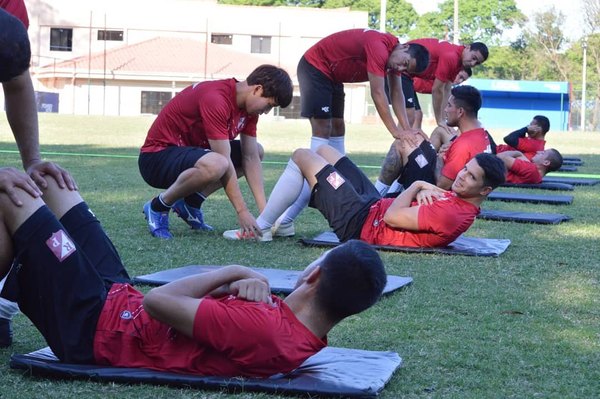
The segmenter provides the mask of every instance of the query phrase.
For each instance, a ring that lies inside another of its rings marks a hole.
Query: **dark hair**
[[[461,86],[456,86],[451,89],[451,93],[454,98],[454,101],[456,106],[464,109],[467,115],[473,118],[477,118],[477,114],[482,105],[482,101],[480,92],[475,87],[467,85],[459,85]]]
[[[549,119],[545,116],[541,115],[535,115],[533,119],[537,122],[540,127],[541,127],[543,134],[546,134],[550,129],[550,123]]]
[[[0,10],[0,45],[0,82],[6,82],[20,75],[28,69],[30,64],[31,54],[30,45],[26,29],[22,22],[17,18],[1,9]]]
[[[477,51],[482,55],[483,59],[483,61],[486,61],[489,55],[489,51],[488,48],[484,43],[480,42],[474,42],[469,45],[471,51]]]
[[[261,85],[263,88],[263,92],[262,97],[273,97],[278,106],[284,108],[288,106],[291,102],[293,94],[293,88],[292,81],[288,73],[284,70],[275,66],[266,64],[258,67],[247,77],[247,81],[248,85]]]
[[[562,165],[563,163],[563,158],[559,151],[555,149],[549,149],[547,154],[546,156],[546,160],[550,161],[550,163],[547,169],[547,172],[550,172],[558,170]]]
[[[479,165],[484,171],[484,185],[489,186],[494,189],[505,182],[506,176],[506,168],[504,163],[498,156],[487,153],[479,153],[474,157]]]
[[[337,320],[360,312],[372,306],[380,297],[387,282],[387,277],[383,263],[376,251],[369,245],[359,240],[350,240],[330,251],[320,265],[321,273],[319,284],[317,288],[316,300],[330,318]]]
[[[416,64],[414,73],[419,73],[423,72],[427,68],[429,64],[430,56],[429,52],[425,46],[415,43],[408,43],[408,53],[416,62]]]

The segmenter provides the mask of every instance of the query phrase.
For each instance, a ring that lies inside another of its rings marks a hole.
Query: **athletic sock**
[[[339,136],[335,137],[330,137],[329,141],[329,145],[331,146],[339,152],[344,155],[346,154],[345,149],[345,136]]]
[[[329,140],[324,138],[313,136],[311,138],[310,144],[310,148],[312,151],[316,151],[321,145],[325,145],[329,144]]]
[[[162,198],[162,192],[161,194],[153,199],[151,203],[151,207],[152,211],[157,212],[167,212],[171,209],[171,205],[167,205]]]
[[[403,188],[402,184],[400,184],[396,179],[389,188],[388,192],[386,193],[393,193],[400,192]]]
[[[304,178],[299,168],[295,162],[290,159],[284,171],[272,191],[265,208],[261,214],[256,220],[259,227],[263,230],[271,227],[277,219],[299,196],[303,186]]]
[[[374,185],[375,187],[382,197],[386,195],[390,188],[390,185],[388,185],[382,182],[378,179],[377,180]]]
[[[199,209],[202,205],[206,198],[204,195],[199,192],[188,195],[189,196],[185,197],[184,202],[188,205],[193,208]]]

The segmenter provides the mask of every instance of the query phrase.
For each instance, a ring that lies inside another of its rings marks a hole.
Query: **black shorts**
[[[317,182],[311,194],[310,206],[319,210],[328,221],[330,226],[342,242],[352,239],[358,239],[367,216],[371,205],[382,198],[379,193],[365,174],[351,161],[346,157],[342,157],[334,166],[328,165],[316,174]]]
[[[402,84],[402,88],[405,99],[405,104],[406,108],[413,108],[416,110],[420,110],[421,108],[419,103],[417,94],[414,89],[414,85],[412,79],[404,75],[403,74],[401,78]]]
[[[19,227],[14,236],[16,266],[11,270],[12,280],[17,283],[17,301],[21,310],[34,324],[44,337],[52,350],[61,361],[72,363],[94,363],[93,343],[97,322],[109,288],[114,283],[130,283],[130,279],[124,268],[117,252],[98,221],[84,202],[71,209],[58,221],[53,213],[44,205]]]
[[[138,164],[142,177],[146,183],[155,188],[166,189],[174,183],[182,172],[193,167],[199,159],[211,151],[200,147],[185,147],[171,146],[157,152],[140,153],[138,160]],[[231,152],[230,157],[235,168],[241,168],[242,163],[241,144],[239,140],[230,140]]]
[[[408,188],[415,181],[420,180],[435,184],[435,170],[437,159],[437,154],[434,148],[430,142],[426,140],[423,140],[419,147],[414,150],[409,156],[406,164],[403,169],[398,181],[404,188]]]
[[[343,83],[334,82],[302,57],[297,68],[297,73],[301,97],[301,116],[306,118],[327,119],[344,117],[344,99],[345,95],[344,90]]]

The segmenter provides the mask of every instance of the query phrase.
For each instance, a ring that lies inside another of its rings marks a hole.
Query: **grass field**
[[[600,187],[576,187],[574,204],[562,206],[485,202],[484,208],[560,213],[569,214],[574,220],[553,227],[477,220],[467,235],[513,240],[507,252],[498,258],[484,258],[415,254],[381,253],[389,274],[414,277],[414,285],[383,299],[369,311],[345,320],[329,334],[330,345],[363,349],[396,351],[404,358],[403,366],[394,376],[382,394],[382,398],[508,398],[592,398],[600,395]],[[141,211],[142,204],[158,192],[145,184],[138,173],[136,155],[152,119],[40,115],[42,151],[73,173],[83,194],[117,246],[131,276],[189,264],[226,264],[231,263],[300,270],[322,251],[301,246],[293,239],[282,239],[269,243],[223,241],[221,231],[235,227],[235,213],[222,192],[215,193],[204,205],[207,220],[217,232],[193,234],[182,221],[172,218],[173,241],[165,242],[150,238]],[[232,393],[151,386],[65,381],[29,377],[7,367],[11,353],[25,353],[45,346],[43,339],[26,318],[20,314],[15,321],[15,343],[11,348],[0,350],[0,398],[62,397],[181,398],[270,398],[279,396],[244,392]],[[267,192],[271,190],[293,148],[307,145],[309,138],[308,121],[260,123],[259,140],[267,151],[264,168]],[[352,126],[348,126],[347,150],[374,180],[391,139],[381,126]],[[582,157],[586,165],[579,167],[579,173],[600,174],[600,133],[556,133],[550,132],[548,145],[559,149],[565,155]],[[0,165],[21,167],[16,148],[3,114],[0,119]],[[297,236],[311,236],[327,228],[325,220],[314,210],[307,210],[297,222]],[[498,142],[506,132],[492,132]],[[241,185],[248,199],[247,186]]]

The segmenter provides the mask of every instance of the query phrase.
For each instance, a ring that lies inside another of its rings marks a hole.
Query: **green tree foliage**
[[[490,45],[498,45],[501,41],[501,37],[504,31],[524,24],[526,18],[517,7],[514,0],[459,0],[459,38],[462,43],[469,43],[475,41],[480,41]],[[419,20],[416,27],[410,34],[412,38],[429,37],[444,38],[448,40],[453,40],[454,9],[454,0],[446,0],[438,5],[438,11],[426,13]]]

